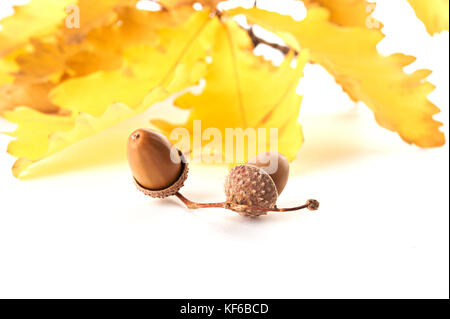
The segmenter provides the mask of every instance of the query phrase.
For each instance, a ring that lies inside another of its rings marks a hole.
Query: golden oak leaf
[[[53,32],[60,25],[66,14],[65,10],[66,6],[74,2],[73,0],[31,0],[28,4],[15,7],[15,13],[11,16],[7,17],[0,21],[2,28],[0,32],[0,57],[14,49],[24,44],[32,37],[42,36]]]
[[[307,8],[313,8],[316,6],[320,6],[326,8],[330,13],[330,21],[342,26],[370,28],[381,29],[382,26],[380,22],[373,18],[371,15],[375,9],[376,5],[375,3],[364,0],[302,0],[305,4]]]
[[[151,12],[138,10],[135,6],[127,6],[123,5],[114,9],[117,14],[116,19],[108,24],[92,30],[86,35],[84,42],[66,43],[65,37],[58,35],[45,37],[38,39],[32,39],[26,49],[17,54],[14,77],[9,76],[9,82],[15,82],[0,89],[4,96],[0,104],[0,111],[20,106],[28,106],[46,113],[58,112],[59,108],[49,100],[48,94],[56,85],[71,78],[83,76],[102,70],[112,70],[117,69],[123,64],[124,58],[123,54],[126,47],[144,44],[155,45],[159,39],[158,31],[160,28],[179,25],[184,23],[192,13],[193,9],[182,8],[168,12]]]
[[[100,49],[103,46],[114,50],[121,47],[125,47],[133,45],[148,44],[155,44],[159,37],[158,30],[162,28],[167,28],[177,26],[185,23],[194,11],[192,8],[181,8],[176,10],[166,11],[147,11],[139,10],[134,6],[122,6],[115,9],[117,16],[117,21],[111,24],[100,28],[88,35],[87,40]],[[110,41],[105,41],[106,38]],[[115,37],[110,39],[109,37]]]
[[[86,76],[68,80],[62,83],[51,92],[51,100],[63,108],[77,112],[85,112],[95,116],[101,115],[109,105],[119,101],[135,109],[141,105],[146,95],[156,87],[163,87],[171,94],[197,82],[201,77],[205,65],[204,61],[217,21],[210,19],[208,10],[197,13],[184,25],[178,28],[160,30],[160,41],[156,47],[146,45],[131,47],[125,50],[124,57],[126,61],[121,69],[110,71],[99,71]],[[188,78],[183,74],[189,74]]]
[[[79,26],[69,28],[63,27],[63,33],[68,43],[84,41],[84,38],[91,30],[110,23],[116,19],[116,9],[122,6],[135,6],[138,0],[103,0],[99,1],[85,0],[77,0],[76,3],[77,7],[76,8],[77,12],[73,11],[73,15],[79,13]],[[70,15],[66,18],[70,21]]]
[[[61,79],[96,71],[100,68],[106,68],[108,61],[102,53],[110,51],[97,50],[90,44],[82,45],[76,42],[72,45],[66,44],[68,35],[72,32],[83,34],[107,21],[110,21],[118,4],[133,4],[137,1],[127,0],[109,0],[96,2],[95,5],[86,0],[72,1],[33,0],[28,4],[16,7],[14,15],[3,20],[2,25],[3,29],[0,33],[0,56],[6,54],[14,49],[19,48],[19,53],[15,53],[14,73],[9,72],[6,83],[0,82],[0,87],[3,97],[0,103],[0,113],[7,109],[11,109],[18,106],[28,106],[47,113],[55,112],[60,109],[48,99],[48,93]],[[72,30],[66,28],[64,21],[67,15],[66,8],[73,4],[78,5],[81,10],[85,11],[81,20],[81,28]],[[0,62],[3,67],[9,57],[4,57]],[[1,84],[9,83],[6,87]],[[6,77],[1,72],[1,77]],[[117,62],[116,67],[121,66]]]
[[[449,0],[407,0],[413,8],[418,18],[424,23],[429,34],[439,33],[445,30],[449,31]]]
[[[108,107],[106,111],[99,117],[95,117],[85,113],[74,115],[45,114],[27,107],[19,107],[4,113],[5,119],[19,126],[14,132],[6,134],[16,138],[8,146],[8,153],[18,158],[14,164],[12,170],[14,176],[19,178],[25,176],[30,169],[39,165],[42,160],[82,140],[120,123],[139,113],[145,111],[142,109],[134,110],[121,103],[114,103]],[[164,99],[168,96],[167,92],[161,88],[157,88],[149,94],[146,98],[149,104],[153,104]],[[80,161],[84,155],[80,153]]]
[[[173,93],[196,84],[204,74],[204,60],[218,24],[218,20],[209,18],[209,12],[197,12],[185,25],[175,28],[162,30],[158,48],[147,46],[132,47],[127,52],[126,66],[118,71],[98,72],[86,77],[66,81],[54,90],[52,97],[67,109],[72,111],[72,115],[68,116],[41,113],[26,107],[19,108],[5,113],[5,119],[18,124],[17,130],[9,135],[18,138],[10,143],[8,152],[14,156],[19,157],[13,168],[13,174],[18,177],[23,176],[31,165],[38,165],[41,160],[87,137],[97,133],[147,109],[151,105],[168,97]],[[117,102],[122,100],[129,102],[129,106]]]
[[[114,10],[117,12],[117,19],[110,24],[93,30],[86,36],[83,49],[76,54],[67,59],[67,64],[71,72],[79,76],[93,73],[85,68],[91,66],[97,67],[95,71],[104,70],[110,70],[116,68],[122,64],[124,51],[127,47],[142,45],[153,46],[157,44],[160,38],[159,31],[161,29],[179,26],[185,23],[193,14],[193,9],[184,7],[176,10],[151,12],[139,10],[134,6],[122,6]],[[85,58],[88,57],[87,63]]]
[[[116,18],[116,14],[115,10],[123,6],[134,6],[139,0],[104,0],[100,1],[80,0],[32,0],[27,4],[15,7],[15,12],[12,16],[4,18],[0,23],[2,29],[0,33],[0,57],[19,46],[26,44],[32,38],[39,38],[43,36],[61,33],[67,43],[82,41],[86,35],[93,29],[98,28],[112,22]],[[72,18],[76,16],[78,19]]]
[[[59,107],[53,104],[48,97],[50,90],[54,88],[56,83],[63,77],[65,62],[63,58],[62,48],[50,43],[35,39],[30,39],[33,48],[33,52],[28,52],[28,48],[20,52],[15,59],[15,70],[11,75],[10,83],[6,84],[0,85],[0,90],[2,98],[0,100],[0,114],[5,110],[9,110],[19,106],[28,106],[45,113],[54,113],[58,111]]]
[[[46,82],[44,83],[31,83],[19,84],[13,83],[0,86],[0,96],[3,96],[0,100],[0,114],[7,110],[13,110],[15,107],[32,105],[35,110],[45,113],[55,113],[60,109],[48,99],[48,92],[55,86],[51,83]]]
[[[0,85],[0,90],[2,97],[0,100],[0,114],[5,110],[10,110],[19,106],[28,106],[45,113],[54,113],[58,111],[59,107],[53,104],[48,97],[50,90],[54,88],[56,83],[60,81],[64,74],[65,63],[64,58],[63,48],[51,42],[35,39],[31,39],[29,45],[18,53],[15,58],[15,71],[11,74],[11,78],[9,84]]]
[[[52,114],[44,114],[30,108],[24,107],[20,107],[5,113],[5,118],[11,122],[18,124],[17,130],[8,134],[17,138],[9,143],[8,147],[8,152],[12,155],[19,158],[15,163],[12,170],[15,177],[22,177],[30,166],[37,163],[42,159],[54,154],[59,151],[85,138],[95,134],[124,120],[130,117],[136,113],[124,105],[118,103],[111,106],[101,117],[97,118],[91,116],[87,114],[81,114],[77,116],[64,116]]]
[[[5,112],[5,118],[13,123],[19,124],[15,132],[8,134],[17,138],[17,140],[11,141],[8,147],[8,152],[17,157],[25,157],[31,161],[39,159],[41,155],[47,151],[49,143],[49,135],[55,131],[67,131],[73,128],[75,122],[73,116],[63,116],[51,114],[45,114],[35,110],[25,107],[20,107],[12,111]]]
[[[56,83],[65,72],[66,58],[70,53],[71,47],[60,45],[53,36],[52,38],[40,39],[31,39],[28,46],[23,53],[19,54],[16,59],[16,62],[19,68],[15,75],[15,78],[24,83],[37,82],[45,82],[54,80]]]
[[[46,81],[53,78],[56,83],[63,74],[66,80],[70,77],[83,76],[101,70],[110,70],[120,67],[123,61],[123,50],[130,46],[143,44],[154,45],[159,40],[158,29],[181,24],[187,20],[188,15],[184,14],[184,20],[180,18],[180,14],[173,14],[177,11],[165,12],[152,12],[137,10],[135,6],[122,6],[115,9],[116,19],[107,24],[92,30],[85,36],[84,41],[75,43],[67,43],[63,35],[31,40],[29,48],[24,53],[19,55],[16,60],[21,71],[16,76],[22,81]]]
[[[251,41],[247,33],[238,27],[232,19],[222,23],[220,30],[217,35],[212,54],[213,63],[208,66],[208,72],[206,78],[206,86],[202,94],[196,95],[189,93],[178,98],[174,103],[180,108],[190,110],[190,115],[186,122],[180,125],[167,122],[163,120],[153,120],[152,123],[160,129],[170,138],[172,128],[186,128],[190,134],[194,134],[193,122],[197,120],[201,120],[201,126],[204,130],[209,129],[219,130],[222,137],[226,137],[226,128],[236,129],[263,128],[266,139],[270,128],[278,128],[278,141],[279,151],[292,160],[296,155],[303,141],[301,129],[298,119],[301,97],[295,93],[304,66],[307,60],[307,53],[303,50],[298,58],[296,68],[291,67],[293,54],[288,55],[284,62],[279,68],[253,54]],[[207,146],[207,152],[220,154],[226,158],[231,155],[236,162],[236,158],[231,154],[222,153],[223,144],[221,140],[215,149],[211,144]],[[264,151],[270,149],[270,141],[267,137],[266,143],[260,151]],[[182,149],[186,150],[187,145],[179,145],[179,141],[173,140]],[[199,150],[189,145],[194,154],[199,154]],[[244,162],[249,157],[245,151]],[[259,138],[258,131],[255,137]]]
[[[14,58],[8,57],[7,58],[1,59],[0,60],[0,86],[4,84],[11,83],[14,81],[13,73],[17,71],[17,66],[15,62],[14,63]],[[1,106],[0,108],[0,113],[1,111]]]
[[[44,81],[26,82],[19,83],[16,81],[19,70],[19,65],[14,61],[19,52],[14,52],[0,60],[0,116],[5,110],[10,110],[18,106],[32,105],[36,109],[43,112],[49,113],[58,111],[58,107],[51,103],[48,98],[48,92],[55,86],[52,84]]]
[[[433,120],[433,115],[439,112],[438,108],[427,99],[428,94],[434,89],[433,85],[423,80],[431,73],[427,70],[419,70],[411,74],[404,73],[403,68],[414,61],[414,57],[397,54],[386,56],[381,55],[377,50],[377,44],[383,39],[383,34],[378,30],[372,30],[356,27],[352,28],[348,27],[344,28],[329,22],[327,10],[320,8],[310,9],[307,16],[303,21],[295,21],[291,17],[277,14],[255,8],[249,9],[230,10],[230,14],[245,14],[249,20],[277,33],[282,37],[284,33],[288,33],[295,37],[301,47],[310,49],[311,61],[320,64],[328,70],[342,86],[352,99],[365,102],[374,113],[376,119],[381,126],[397,132],[406,142],[415,144],[422,147],[435,147],[445,144],[444,134],[439,130],[441,123]]]

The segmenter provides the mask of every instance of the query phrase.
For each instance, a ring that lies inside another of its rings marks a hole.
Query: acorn
[[[275,152],[267,152],[258,155],[246,164],[235,166],[230,172],[226,179],[225,186],[225,192],[228,204],[230,203],[244,206],[235,206],[235,211],[245,216],[254,217],[267,214],[267,211],[251,209],[246,206],[255,206],[270,209],[274,209],[278,198],[287,183],[289,175],[289,161],[282,155]]]
[[[157,132],[147,129],[138,129],[131,134],[128,140],[127,153],[130,166],[136,187],[142,192],[147,195],[156,198],[165,198],[176,194],[184,184],[188,174],[188,165],[184,156],[180,150],[174,148],[168,139],[163,135]]]
[[[276,204],[278,197],[286,186],[289,174],[289,161],[282,155],[275,152],[266,152],[257,156],[244,165],[239,165],[232,168],[225,180],[225,189],[226,201],[221,203],[196,203],[189,200],[179,193],[175,194],[179,199],[183,201],[188,208],[195,209],[213,207],[219,207],[228,209],[247,217],[256,217],[265,215],[269,212],[286,212],[304,209],[315,210],[319,209],[319,202],[313,199],[307,200],[304,205],[288,208],[278,208]]]
[[[244,165],[239,165],[232,168],[225,181],[225,189],[226,201],[217,203],[196,203],[183,196],[179,191],[186,181],[188,173],[188,165],[182,152],[174,147],[164,135],[148,129],[138,129],[131,134],[128,141],[128,158],[136,187],[146,195],[156,198],[165,198],[169,196],[177,196],[189,209],[210,208],[214,207],[228,209],[248,217],[257,217],[272,212],[282,212],[293,211],[302,209],[317,210],[319,206],[319,202],[315,200],[308,200],[304,205],[290,208],[278,208],[276,204],[278,197],[287,184],[289,172],[289,162],[283,155],[273,152],[268,152],[260,154]]]

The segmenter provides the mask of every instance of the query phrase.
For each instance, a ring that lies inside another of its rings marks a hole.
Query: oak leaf
[[[25,81],[17,80],[21,73],[20,66],[17,62],[17,58],[23,52],[20,50],[16,50],[0,60],[0,116],[5,110],[10,110],[18,106],[32,105],[37,110],[48,113],[54,112],[58,111],[59,108],[51,103],[48,98],[48,93],[54,86],[52,83],[40,80],[32,81]]]
[[[51,100],[62,108],[76,112],[85,112],[95,116],[101,115],[109,105],[119,101],[135,109],[139,107],[147,94],[157,87],[162,87],[169,93],[174,93],[186,87],[186,83],[195,84],[201,77],[204,71],[205,65],[204,59],[207,55],[208,46],[211,42],[217,20],[210,19],[208,11],[202,11],[195,14],[187,24],[178,28],[161,30],[159,43],[155,46],[144,45],[127,48],[123,54],[125,61],[120,69],[111,71],[99,71],[86,76],[67,80],[54,89],[50,94]]]
[[[7,83],[12,83],[14,79],[12,73],[17,71],[17,66],[13,58],[9,57],[2,59],[0,59],[0,86]]]
[[[36,37],[45,35],[55,31],[66,16],[65,10],[66,6],[73,3],[73,0],[31,0],[28,4],[21,6],[16,6],[14,14],[0,21],[2,28],[0,32],[0,56],[7,54],[21,45],[26,44],[31,37]]]
[[[432,35],[436,33],[439,33],[445,30],[449,31],[449,0],[407,0],[413,8],[418,18],[424,23],[428,33]]]
[[[194,9],[182,8],[168,12],[152,12],[137,10],[135,6],[123,4],[111,10],[116,19],[91,30],[84,37],[84,41],[68,43],[67,38],[63,34],[30,39],[29,44],[12,58],[15,66],[13,77],[10,69],[9,79],[10,85],[1,88],[2,83],[0,81],[0,91],[4,93],[4,98],[0,103],[0,112],[19,106],[27,106],[46,113],[53,113],[61,109],[49,100],[48,95],[53,88],[59,84],[72,78],[83,76],[102,70],[112,70],[120,68],[124,61],[124,50],[129,47],[143,44],[154,45],[159,41],[158,29],[181,25],[187,21]]]
[[[311,9],[317,6],[326,8],[330,13],[330,21],[335,23],[341,26],[371,28],[381,29],[382,26],[380,22],[375,19],[371,16],[376,7],[375,3],[364,0],[302,0],[308,9]]]
[[[7,134],[17,139],[10,142],[8,146],[8,152],[19,159],[13,165],[12,172],[15,177],[23,177],[31,166],[65,148],[85,138],[95,134],[124,120],[136,114],[133,110],[122,104],[117,103],[111,106],[102,116],[97,118],[86,114],[80,114],[77,116],[65,116],[53,114],[45,114],[27,107],[20,107],[5,113],[5,118],[13,123],[18,124],[18,128],[13,132]],[[82,154],[80,154],[80,161],[82,158]]]
[[[353,100],[365,102],[374,113],[376,119],[381,126],[396,132],[407,142],[423,147],[434,147],[443,145],[445,141],[444,135],[438,128],[443,124],[434,120],[433,115],[441,111],[426,98],[433,91],[434,86],[424,80],[432,71],[426,70],[419,70],[411,74],[406,74],[402,69],[413,62],[415,58],[401,54],[396,54],[389,56],[383,56],[377,50],[377,45],[383,38],[383,34],[378,30],[373,30],[357,27],[341,27],[329,21],[329,15],[326,9],[320,8],[309,9],[306,19],[297,22],[289,16],[282,15],[255,8],[249,9],[238,8],[230,11],[229,14],[245,14],[250,21],[277,33],[282,37],[287,33],[294,37],[299,42],[295,45],[310,49],[311,61],[322,65],[331,73]]]
[[[297,59],[295,68],[291,67],[293,56],[292,51],[280,67],[276,67],[262,58],[254,55],[252,51],[253,47],[247,32],[243,30],[232,20],[223,22],[217,35],[212,54],[212,62],[208,67],[205,90],[199,95],[188,93],[175,100],[175,105],[182,109],[190,110],[190,114],[185,123],[170,123],[164,120],[152,120],[152,124],[161,129],[170,139],[172,128],[186,128],[192,136],[194,132],[193,124],[195,120],[201,120],[201,125],[205,133],[210,128],[219,130],[223,139],[226,135],[226,128],[239,128],[244,131],[248,128],[264,128],[266,143],[260,151],[264,151],[270,149],[269,128],[278,128],[278,150],[290,160],[294,159],[303,141],[301,127],[298,120],[301,98],[296,92],[297,85],[302,75],[303,68],[307,60],[307,52],[303,50]],[[203,154],[221,154],[225,159],[227,155],[222,150],[225,141],[220,140],[216,148],[207,141],[203,141],[207,151],[203,150]],[[200,150],[195,148],[193,144],[189,146],[193,154],[200,155]],[[247,151],[243,158],[245,162],[248,156]],[[236,164],[236,156],[232,159]],[[181,148],[187,147],[181,144]],[[177,140],[172,141],[179,144]]]
[[[0,87],[0,95],[3,97],[0,100],[0,113],[16,108],[16,107],[32,105],[35,110],[45,113],[57,113],[60,109],[48,99],[48,93],[54,86],[52,83],[46,82],[44,83],[24,83],[20,84],[16,83],[5,84]]]
[[[183,18],[178,12],[182,10],[167,12],[152,12],[136,10],[135,6],[127,6],[123,5],[110,12],[115,14],[115,19],[97,28],[93,28],[84,37],[83,41],[74,43],[68,43],[66,38],[60,34],[53,37],[30,41],[30,49],[17,57],[17,62],[20,68],[19,76],[29,75],[32,81],[36,79],[44,80],[49,76],[55,78],[58,72],[70,76],[79,76],[86,75],[95,71],[113,69],[119,67],[123,60],[122,54],[124,49],[130,46],[143,44],[154,45],[159,40],[158,29],[166,28],[183,24],[191,14],[183,11]]]
[[[62,34],[68,44],[83,41],[85,36],[92,30],[108,24],[114,21],[117,21],[116,16],[116,9],[126,6],[135,6],[138,0],[103,0],[99,1],[85,0],[76,0],[71,3],[76,5],[76,10],[73,14],[79,13],[79,26],[67,28],[69,27],[61,26]],[[70,21],[70,14],[65,17]],[[70,13],[70,10],[66,10]]]

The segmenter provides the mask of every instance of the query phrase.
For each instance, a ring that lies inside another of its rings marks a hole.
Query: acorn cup
[[[281,212],[294,211],[302,209],[317,210],[319,206],[319,201],[310,199],[303,205],[290,208],[278,208],[276,204],[277,200],[287,183],[289,174],[289,162],[283,155],[273,152],[262,153],[244,165],[238,165],[232,168],[225,181],[225,189],[226,201],[218,203],[198,203],[191,201],[182,195],[179,191],[186,181],[188,173],[188,165],[182,152],[174,148],[168,139],[160,133],[147,129],[139,129],[131,134],[128,141],[128,158],[134,181],[137,188],[146,195],[156,198],[165,198],[171,196],[177,196],[189,209],[210,208],[223,208],[231,210],[247,217],[257,217],[272,212]]]

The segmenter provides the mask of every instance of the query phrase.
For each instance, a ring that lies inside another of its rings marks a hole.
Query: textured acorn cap
[[[154,198],[164,198],[175,195],[179,190],[183,187],[188,175],[189,169],[188,165],[182,152],[178,151],[182,160],[182,166],[181,173],[178,179],[170,186],[164,189],[156,190],[151,190],[146,188],[139,184],[137,180],[133,177],[134,182],[138,190],[145,194],[145,195],[150,196]]]
[[[250,210],[239,205],[255,206],[265,208],[274,208],[278,197],[277,189],[275,184],[270,175],[263,170],[255,166],[247,165],[238,165],[231,170],[225,181],[225,191],[227,203],[235,204],[228,207],[244,216],[251,217],[255,217],[268,214],[266,212],[259,210]]]

